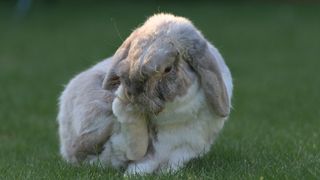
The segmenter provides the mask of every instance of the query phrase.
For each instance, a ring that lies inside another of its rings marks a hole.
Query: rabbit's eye
[[[170,72],[171,72],[172,68],[172,66],[169,66],[165,68],[164,73],[166,73],[166,74]]]

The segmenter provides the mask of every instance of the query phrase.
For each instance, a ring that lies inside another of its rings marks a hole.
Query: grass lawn
[[[113,4],[100,2],[95,4],[54,2],[49,4],[34,4],[26,18],[14,18],[14,4],[6,1],[0,3],[0,179],[114,179],[121,178],[123,172],[114,170],[88,166],[72,167],[61,160],[58,151],[58,141],[56,115],[57,111],[57,97],[71,77],[113,53],[132,29],[140,24],[150,15],[157,12],[170,12],[190,18],[195,24],[221,51],[233,74],[235,84],[232,114],[211,152],[201,159],[193,160],[182,170],[173,175],[155,176],[147,176],[146,179],[213,179],[320,179],[320,20],[320,5],[288,5],[257,4],[249,5],[199,3],[195,4],[188,2],[170,4],[161,2]]]

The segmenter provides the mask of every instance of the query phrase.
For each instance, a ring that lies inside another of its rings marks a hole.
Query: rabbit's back
[[[60,151],[63,157],[69,162],[76,163],[85,159],[87,154],[93,154],[100,151],[104,142],[110,137],[114,121],[112,111],[112,102],[114,98],[114,94],[113,93],[102,88],[102,82],[109,69],[111,61],[110,59],[106,59],[98,64],[74,77],[68,84],[60,97],[59,105],[58,124],[59,122],[60,147]]]

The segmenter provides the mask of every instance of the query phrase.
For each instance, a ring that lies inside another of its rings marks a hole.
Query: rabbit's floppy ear
[[[131,34],[123,43],[117,50],[112,58],[113,64],[112,64],[110,69],[105,78],[102,85],[103,89],[114,91],[116,89],[117,89],[120,84],[120,79],[118,75],[117,74],[118,66],[128,55],[132,41],[136,36],[138,29],[131,33]]]
[[[229,115],[230,111],[230,105],[227,92],[226,87],[223,80],[221,71],[219,68],[218,63],[215,57],[209,48],[208,42],[205,40],[200,40],[198,39],[193,41],[193,46],[188,51],[189,58],[187,58],[191,66],[196,72],[199,76],[201,85],[203,89],[208,103],[213,109],[216,114],[221,117],[225,117]]]

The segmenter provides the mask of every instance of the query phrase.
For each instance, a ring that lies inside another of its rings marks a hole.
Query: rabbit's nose
[[[129,97],[136,96],[140,94],[144,91],[144,83],[140,82],[134,82],[130,84],[131,85],[126,88],[126,93]]]

